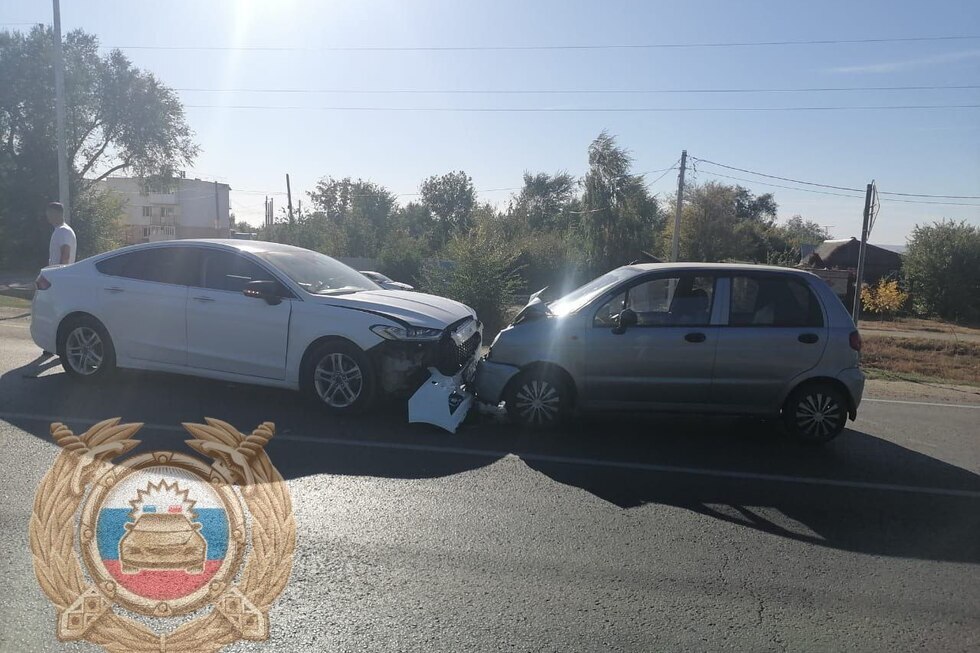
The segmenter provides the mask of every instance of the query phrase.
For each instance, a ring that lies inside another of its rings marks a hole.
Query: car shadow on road
[[[529,466],[556,481],[585,490],[625,510],[652,504],[673,505],[719,520],[777,536],[818,545],[869,554],[976,563],[980,561],[980,475],[851,427],[824,447],[801,446],[788,440],[774,426],[750,420],[645,416],[587,420],[572,432],[576,438],[587,440],[583,450],[595,452],[601,440],[617,460],[630,460],[636,467],[585,467],[533,455],[524,459]]]
[[[867,554],[980,563],[980,475],[853,428],[825,447],[806,447],[791,443],[768,426],[752,420],[636,416],[598,417],[581,420],[562,432],[546,435],[528,434],[490,417],[476,416],[455,436],[429,426],[407,424],[404,406],[393,405],[359,417],[335,417],[313,409],[298,393],[177,376],[126,371],[100,385],[78,384],[39,359],[0,376],[0,410],[13,425],[47,440],[46,417],[76,420],[68,425],[79,433],[88,423],[115,416],[148,424],[139,434],[140,451],[159,449],[188,450],[180,422],[201,422],[206,415],[227,420],[245,433],[264,421],[276,422],[278,436],[267,447],[277,467],[287,480],[321,473],[399,478],[436,478],[486,466],[511,453],[556,482],[582,489],[621,509],[632,510],[651,504],[670,505],[775,536]]]

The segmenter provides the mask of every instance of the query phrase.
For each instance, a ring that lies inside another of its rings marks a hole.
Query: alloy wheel
[[[346,408],[355,403],[363,389],[363,376],[362,371],[356,362],[351,357],[339,352],[332,352],[321,359],[314,371],[314,383],[317,394],[323,402],[334,408]]]
[[[102,365],[105,355],[105,346],[97,331],[88,326],[79,326],[71,331],[65,341],[65,352],[68,363],[74,371],[83,376],[89,376],[98,372]]]
[[[546,380],[537,379],[529,381],[523,384],[515,395],[515,407],[522,420],[529,424],[536,425],[545,425],[553,422],[558,418],[561,404],[561,398],[558,389]]]
[[[840,427],[844,418],[844,411],[836,399],[831,395],[818,392],[805,395],[796,406],[795,421],[800,433],[811,438],[823,438],[835,433]]]

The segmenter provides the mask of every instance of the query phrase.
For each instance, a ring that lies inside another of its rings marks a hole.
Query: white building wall
[[[106,179],[103,184],[109,190],[120,195],[123,200],[123,221],[126,243],[133,243],[178,238],[230,238],[230,215],[229,195],[230,187],[226,184],[210,182],[197,179],[176,179],[172,188],[147,189],[141,179],[119,177]]]

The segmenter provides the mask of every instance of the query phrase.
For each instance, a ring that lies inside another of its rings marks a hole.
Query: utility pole
[[[679,257],[679,240],[681,225],[682,208],[686,166],[687,152],[683,149],[680,161],[680,170],[678,180],[678,185],[674,225],[672,243],[672,261],[677,262]]]
[[[219,191],[218,182],[215,180],[214,185],[215,212],[215,216],[214,227],[217,233],[220,229],[220,221],[219,198]]]
[[[288,213],[290,223],[294,222],[293,211],[293,207],[291,197],[291,191],[289,174],[287,172],[286,177],[287,191]]]
[[[874,190],[874,181],[866,186],[866,195],[863,216],[863,222],[861,239],[858,260],[855,284],[855,294],[852,312],[852,317],[856,327],[861,313],[861,295],[868,237],[870,232],[870,225],[872,198]]]
[[[59,200],[64,209],[64,220],[66,224],[70,223],[70,208],[69,179],[66,128],[66,112],[64,92],[64,68],[59,0],[53,0],[54,62],[56,106],[56,131],[58,158]]]

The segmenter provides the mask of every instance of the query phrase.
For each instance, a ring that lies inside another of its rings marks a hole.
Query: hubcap
[[[321,359],[316,368],[314,374],[315,388],[320,399],[330,406],[337,408],[343,408],[348,407],[354,403],[361,393],[363,386],[362,370],[350,356],[337,352],[328,355]]]
[[[832,396],[821,393],[809,394],[801,400],[796,408],[796,422],[800,431],[808,437],[823,437],[835,432],[842,422],[843,416],[843,411],[837,401]]]
[[[551,422],[557,418],[561,399],[558,390],[546,380],[534,380],[522,385],[515,397],[515,406],[519,415],[528,423],[541,425]]]
[[[65,348],[67,361],[73,370],[79,374],[87,376],[95,373],[101,368],[104,357],[104,345],[98,333],[92,328],[85,326],[80,326],[70,332],[66,340]]]

